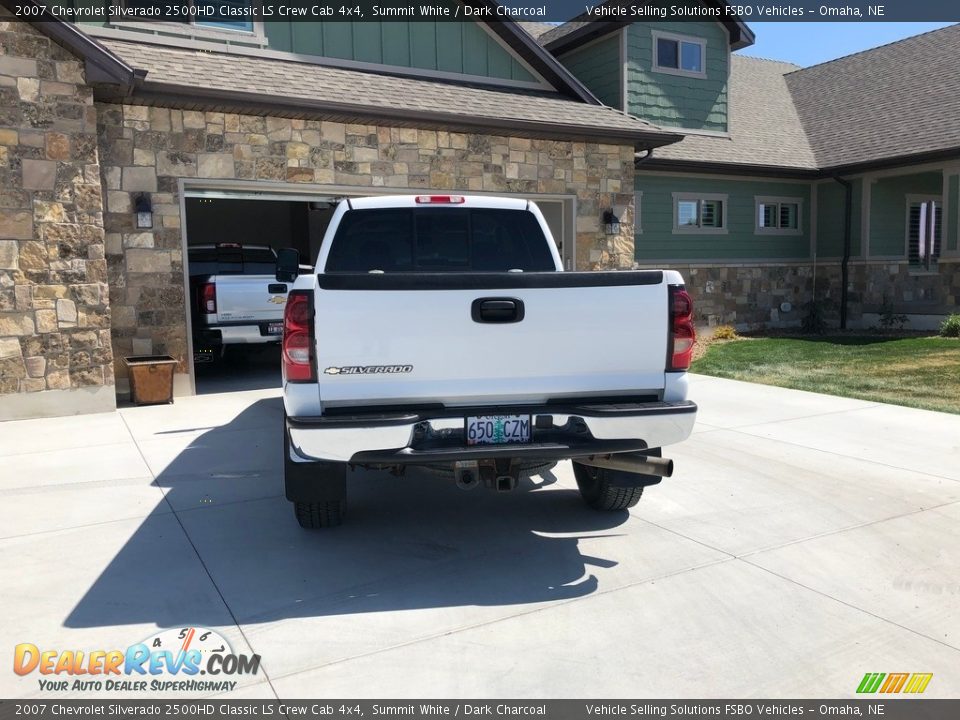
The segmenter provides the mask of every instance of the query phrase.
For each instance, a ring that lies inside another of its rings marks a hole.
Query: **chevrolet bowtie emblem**
[[[276,295],[269,298],[269,302],[273,304],[285,304],[286,300],[286,296],[280,295]]]

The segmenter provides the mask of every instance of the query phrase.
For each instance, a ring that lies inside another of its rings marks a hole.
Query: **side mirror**
[[[277,282],[293,282],[299,274],[300,265],[299,258],[299,252],[293,248],[284,248],[277,251],[276,278]]]

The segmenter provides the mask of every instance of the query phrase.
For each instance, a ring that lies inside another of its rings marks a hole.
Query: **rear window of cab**
[[[271,248],[247,248],[229,245],[212,247],[188,247],[189,270],[191,275],[241,274],[246,275],[274,275],[276,271],[276,254]]]
[[[326,273],[407,272],[501,272],[516,270],[528,272],[557,270],[547,240],[534,214],[526,210],[459,208],[395,208],[350,210],[345,213],[334,236],[325,267]]]

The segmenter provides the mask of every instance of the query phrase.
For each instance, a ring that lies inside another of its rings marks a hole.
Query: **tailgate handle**
[[[282,283],[268,284],[268,293],[287,293],[287,285]]]
[[[480,298],[473,301],[471,309],[471,316],[474,321],[480,323],[513,323],[523,320],[525,311],[523,301],[515,298]]]

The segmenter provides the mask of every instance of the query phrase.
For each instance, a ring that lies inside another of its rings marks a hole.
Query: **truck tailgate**
[[[668,334],[668,289],[661,271],[578,273],[367,275],[334,274],[318,276],[315,306],[318,331],[316,342],[320,398],[326,407],[395,404],[442,403],[448,406],[491,403],[540,403],[570,397],[656,395],[663,390]],[[522,319],[508,321],[511,300],[514,308],[522,307]],[[478,315],[477,304],[490,310]]]
[[[278,283],[273,276],[259,275],[217,275],[216,280],[217,322],[232,323],[247,321],[254,323],[282,320],[284,307],[289,286],[285,283]]]

